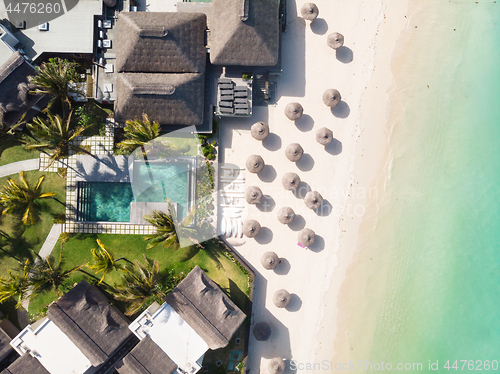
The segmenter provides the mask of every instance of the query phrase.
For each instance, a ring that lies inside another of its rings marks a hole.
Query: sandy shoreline
[[[252,154],[260,154],[268,166],[258,175],[245,172],[245,187],[255,185],[261,188],[266,196],[264,204],[247,207],[245,216],[260,221],[263,229],[257,239],[247,239],[237,243],[236,250],[246,258],[256,271],[253,322],[267,321],[273,327],[273,336],[266,342],[260,342],[251,337],[248,360],[250,373],[267,372],[268,359],[279,356],[297,363],[304,363],[332,359],[338,292],[347,267],[354,253],[359,225],[368,199],[375,193],[370,187],[386,157],[388,136],[385,132],[385,102],[392,83],[389,67],[390,56],[395,40],[406,23],[405,15],[406,5],[391,1],[390,7],[380,1],[317,0],[321,17],[311,25],[296,16],[304,1],[288,1],[288,25],[282,41],[283,72],[278,87],[279,100],[276,106],[255,108],[253,117],[249,120],[225,119],[221,121],[220,148],[220,162],[244,167],[246,159]],[[285,172],[297,172],[302,180],[301,190],[318,190],[327,201],[319,214],[306,209],[301,196],[285,191],[281,185],[281,178]],[[272,135],[261,144],[250,137],[249,126],[259,120],[269,123]],[[312,228],[319,238],[309,251],[297,246],[297,232],[304,227]],[[343,103],[333,112],[322,103],[321,94],[330,87],[341,91]],[[260,264],[260,258],[265,251],[274,251],[285,260],[274,272],[265,271]],[[306,155],[297,165],[285,159],[284,149],[292,142],[301,143]],[[280,288],[286,288],[293,296],[289,310],[276,308],[272,302],[273,293]],[[299,101],[304,108],[304,116],[294,124],[283,115],[286,103]],[[335,31],[344,34],[346,48],[338,55],[326,45],[326,36]],[[290,227],[282,225],[276,220],[276,211],[283,206],[291,206],[298,215]],[[315,131],[325,126],[333,130],[336,140],[325,149],[315,141]]]

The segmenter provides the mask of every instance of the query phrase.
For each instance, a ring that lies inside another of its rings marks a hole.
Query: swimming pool
[[[167,198],[177,204],[177,210],[179,219],[185,217],[193,200],[195,184],[193,183],[192,166],[190,162],[174,162],[154,161],[147,165],[143,162],[134,163],[132,173],[132,183],[114,182],[78,182],[78,188],[77,221],[96,222],[100,221],[115,222],[130,222],[130,202],[164,202]]]

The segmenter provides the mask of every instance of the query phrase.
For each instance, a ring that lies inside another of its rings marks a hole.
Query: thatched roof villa
[[[208,349],[219,349],[227,346],[231,338],[247,317],[222,291],[206,274],[202,269],[196,266],[181,283],[168,294],[163,305],[154,304],[139,316],[135,321],[130,324],[130,328],[141,341],[133,351],[123,359],[123,366],[116,366],[119,374],[137,374],[142,372],[131,367],[139,365],[145,368],[150,367],[147,372],[151,374],[169,374],[179,372],[196,373],[201,367],[204,355]],[[154,356],[165,363],[164,367],[151,364]],[[151,354],[142,353],[149,345]],[[171,361],[175,363],[175,367],[167,364]],[[164,354],[160,354],[159,347]]]
[[[116,59],[117,77],[117,98],[115,102],[115,121],[122,122],[131,119],[141,118],[145,111],[152,120],[158,121],[161,125],[199,125],[203,122],[206,51],[205,46],[206,15],[198,13],[169,13],[131,12],[120,14],[117,24],[118,30],[118,46]]]

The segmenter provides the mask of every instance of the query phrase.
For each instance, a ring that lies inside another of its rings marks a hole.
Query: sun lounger
[[[246,98],[235,98],[234,101],[236,103],[248,103],[248,99]]]
[[[228,84],[233,84],[232,80],[228,78],[219,78],[218,83],[221,84],[225,84],[230,83]]]
[[[234,113],[233,112],[233,108],[220,107],[219,109],[221,113],[230,114]]]
[[[233,106],[237,109],[248,109],[248,103],[237,103]]]
[[[224,90],[220,90],[220,94],[223,95],[231,95],[235,92],[231,89],[232,90],[225,89]]]
[[[247,91],[247,87],[243,86],[235,86],[234,89],[236,91],[245,91],[245,92]]]
[[[234,95],[221,95],[220,98],[221,101],[233,101],[234,99]]]
[[[235,112],[235,114],[248,114],[248,109],[236,109]]]
[[[224,84],[219,83],[219,89],[233,89],[233,84],[229,83],[222,83]]]
[[[247,93],[246,91],[242,92],[241,91],[239,92],[234,92],[234,96],[237,98],[245,98],[247,97]]]
[[[219,103],[219,107],[231,108],[233,107],[233,103],[230,101],[220,101]]]

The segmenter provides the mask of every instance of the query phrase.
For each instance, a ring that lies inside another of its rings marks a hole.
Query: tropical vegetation
[[[49,167],[56,161],[67,157],[69,153],[69,149],[73,149],[76,152],[88,153],[88,151],[74,142],[86,129],[82,126],[74,126],[71,122],[71,111],[66,119],[52,113],[47,111],[47,118],[38,117],[34,118],[32,123],[28,123],[27,127],[31,135],[24,135],[21,141],[24,145],[25,149],[30,150],[38,150],[47,153],[50,157]]]
[[[145,220],[156,228],[155,232],[152,234],[145,235],[144,239],[148,241],[147,249],[150,249],[162,243],[164,247],[168,247],[172,246],[174,250],[180,249],[183,240],[187,239],[191,245],[195,245],[200,248],[203,248],[197,237],[199,234],[198,230],[192,225],[195,220],[195,211],[191,210],[182,221],[178,221],[175,209],[171,201],[167,200],[168,208],[168,212],[154,210],[151,215],[144,216]]]
[[[116,145],[123,151],[131,153],[136,149],[140,147],[145,158],[146,154],[145,144],[160,136],[160,127],[159,123],[155,121],[151,122],[147,114],[143,114],[143,119],[127,120],[124,130],[125,139]]]
[[[96,239],[97,245],[98,243],[98,248],[91,248],[92,256],[92,262],[87,265],[92,270],[97,274],[102,273],[102,276],[98,283],[101,284],[108,273],[115,270],[125,270],[124,266],[120,261],[124,260],[128,262],[125,257],[121,257],[117,259],[107,247],[100,239]]]
[[[49,103],[49,108],[53,108],[56,103],[60,104],[62,108],[64,117],[66,106],[71,107],[70,94],[82,94],[75,84],[78,82],[78,74],[77,70],[79,66],[77,63],[68,61],[69,60],[58,58],[51,58],[49,61],[35,67],[36,71],[36,75],[29,77],[29,80],[36,88],[30,92],[38,95],[48,95],[53,97]]]
[[[40,176],[35,186],[30,186],[22,170],[19,174],[20,181],[18,182],[11,178],[8,181],[8,185],[3,187],[0,191],[0,202],[3,207],[2,214],[13,214],[20,215],[23,224],[28,225],[34,224],[37,219],[36,209],[38,200],[51,198],[57,194],[50,192],[42,193],[42,184],[45,178],[45,175]]]

